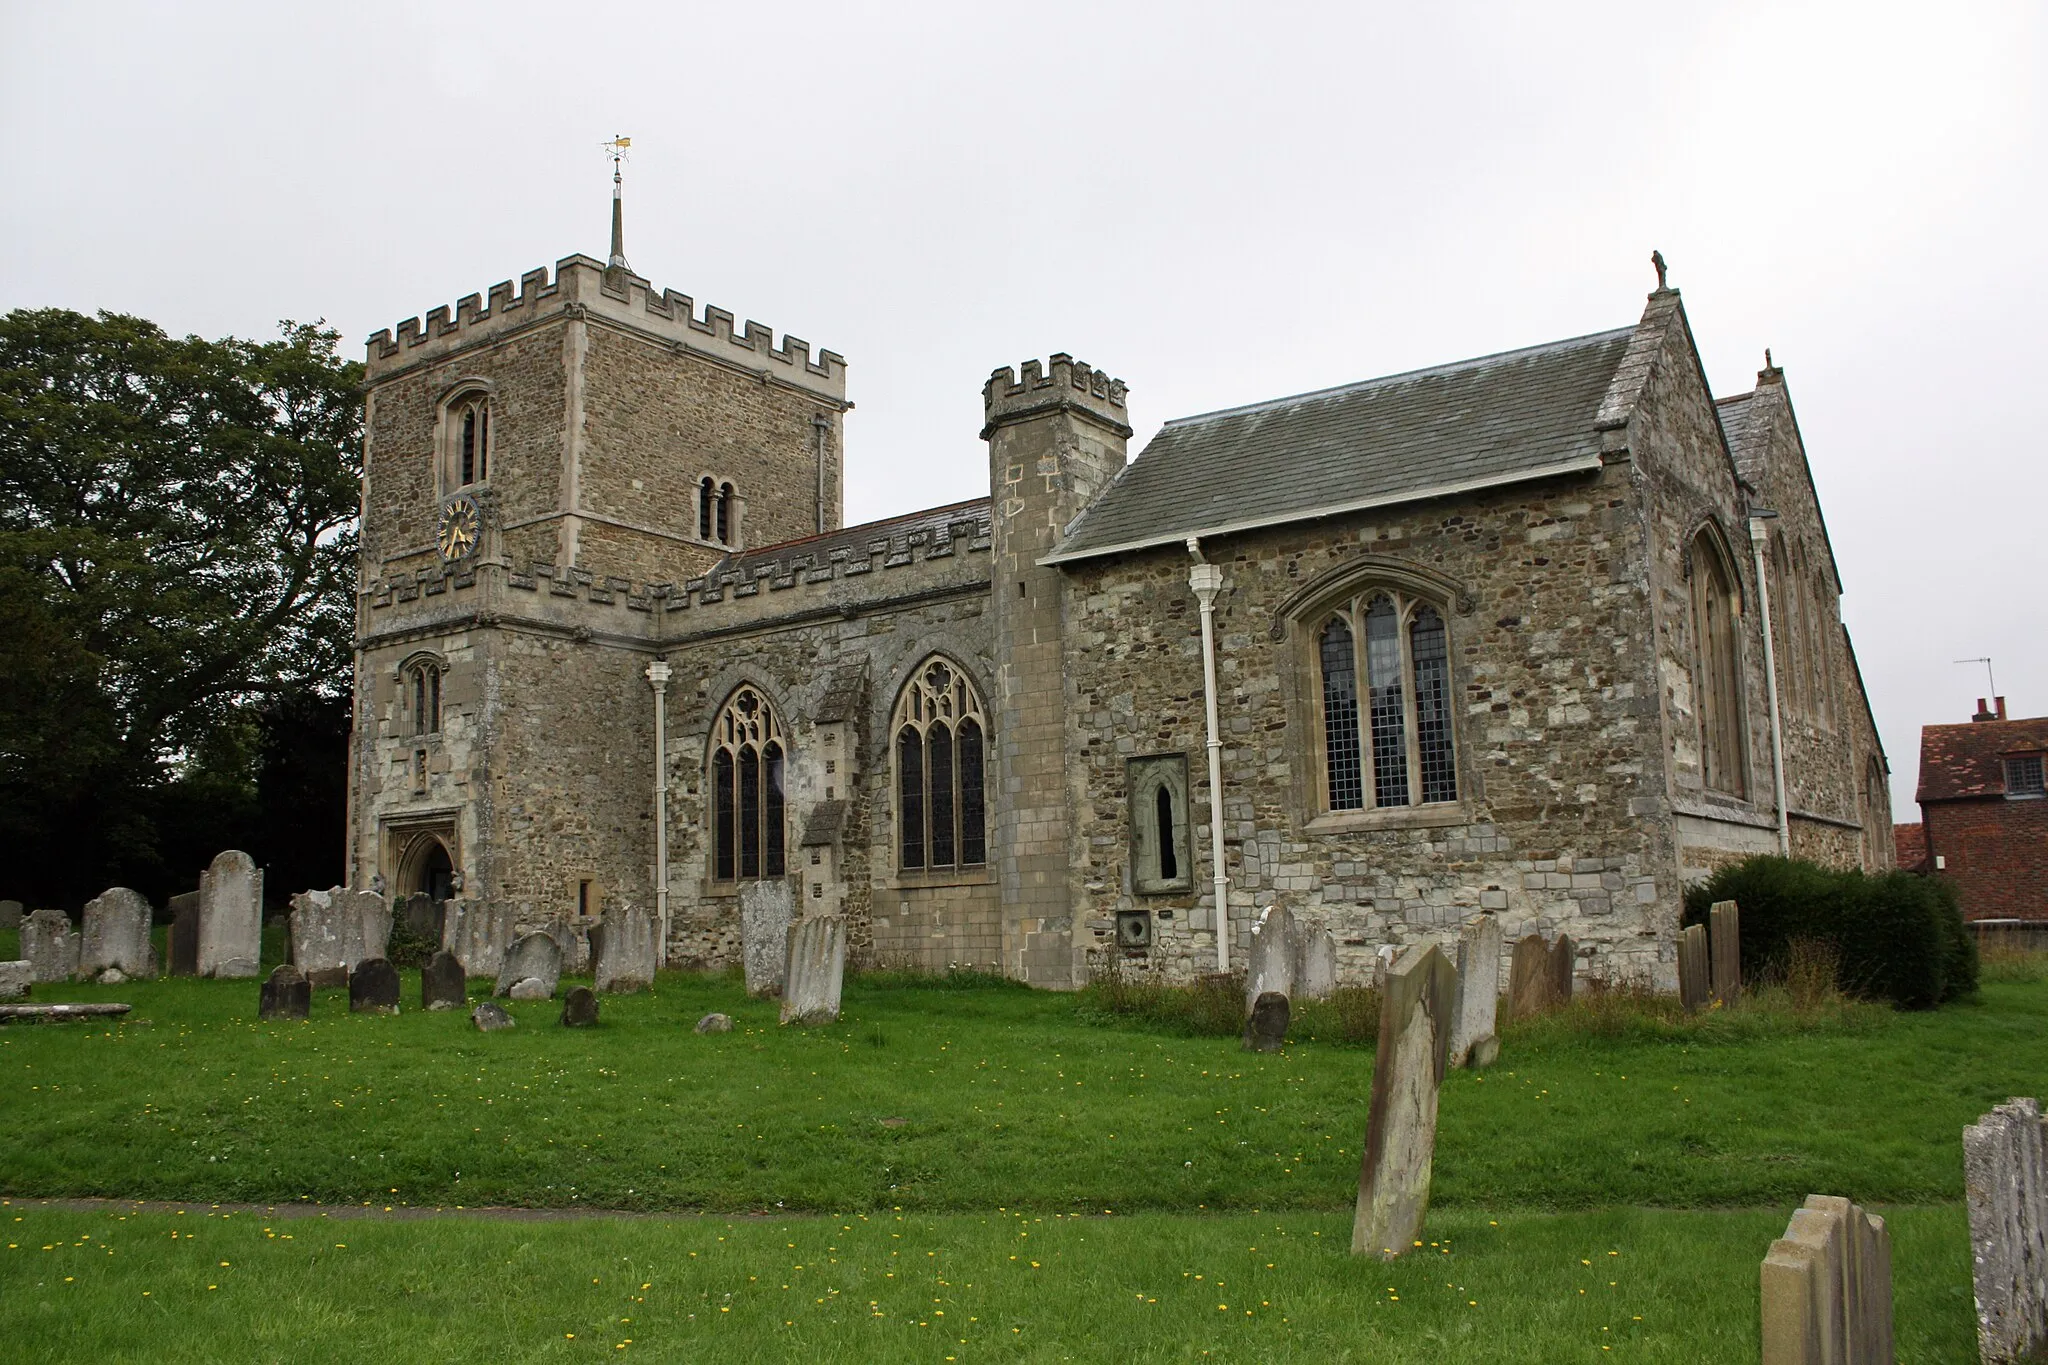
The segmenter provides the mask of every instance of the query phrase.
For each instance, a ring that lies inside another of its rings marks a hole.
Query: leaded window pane
[[[985,803],[982,732],[978,724],[970,719],[962,722],[958,733],[960,805],[960,861],[963,866],[986,864]]]
[[[943,723],[935,723],[927,733],[927,749],[929,765],[930,862],[933,867],[948,867],[955,863],[955,849],[953,768],[954,751],[950,729]]]
[[[1374,598],[1365,619],[1366,649],[1375,805],[1383,807],[1409,805],[1406,743],[1399,622],[1397,609],[1388,597]]]
[[[907,870],[925,868],[924,816],[923,737],[914,727],[906,726],[899,731],[897,743],[898,811],[900,834],[899,865]]]
[[[721,749],[713,756],[714,816],[714,875],[717,880],[732,881],[735,873],[735,811],[734,766],[731,752]]]
[[[1364,803],[1359,744],[1359,719],[1352,632],[1340,616],[1327,623],[1319,641],[1323,682],[1323,712],[1328,775],[1329,802],[1332,810],[1362,809]]]
[[[785,872],[784,788],[784,758],[780,745],[771,742],[764,750],[764,793],[763,809],[764,877],[781,877]]]
[[[1414,614],[1410,632],[1416,698],[1416,727],[1423,803],[1455,800],[1456,782],[1451,723],[1451,706],[1447,640],[1443,619],[1433,608],[1423,607]]]
[[[761,808],[760,765],[758,752],[751,745],[741,748],[738,757],[739,818],[739,874],[743,879],[760,877],[761,832],[760,827]]]

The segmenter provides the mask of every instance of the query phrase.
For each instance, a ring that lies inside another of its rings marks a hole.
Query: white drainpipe
[[[1188,583],[1199,599],[1202,634],[1207,744],[1207,760],[1211,810],[1210,823],[1217,960],[1218,972],[1230,971],[1229,883],[1224,850],[1224,816],[1214,637],[1214,599],[1224,584],[1221,567],[1202,560],[1198,538],[1188,537],[1186,546],[1197,562],[1190,567]]]
[[[655,738],[654,743],[655,778],[654,795],[656,826],[656,907],[660,933],[657,964],[665,966],[669,939],[667,826],[668,822],[665,707],[665,691],[671,676],[671,668],[664,660],[658,659],[648,665],[645,674],[653,689]]]
[[[1782,733],[1769,588],[1766,573],[1766,519],[1778,515],[1773,512],[1753,511],[1748,520],[1761,613],[1766,668],[1779,843],[1782,856],[1789,858],[1791,854]]]

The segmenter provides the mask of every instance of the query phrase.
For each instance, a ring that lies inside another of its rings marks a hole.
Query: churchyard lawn
[[[556,1028],[559,1003],[513,1004],[518,1029],[481,1036],[461,1013],[420,1013],[410,971],[400,1017],[348,1016],[342,991],[318,992],[309,1024],[255,1024],[255,982],[171,981],[37,990],[42,998],[131,1000],[123,1023],[0,1028],[0,1193],[0,1325],[34,1357],[194,1355],[293,1355],[310,1344],[359,1359],[617,1354],[618,1342],[676,1358],[1083,1359],[1515,1359],[1733,1360],[1755,1355],[1757,1262],[1808,1192],[1846,1193],[1893,1221],[1901,1360],[1967,1360],[1973,1350],[1959,1130],[2009,1095],[2048,1093],[2048,982],[1987,981],[1979,1000],[1924,1015],[1852,1008],[1802,1023],[1783,1010],[1634,1028],[1568,1017],[1509,1027],[1499,1066],[1446,1081],[1427,1237],[1441,1243],[1388,1267],[1346,1251],[1372,1061],[1369,1049],[1309,1041],[1263,1057],[1227,1041],[1100,1025],[1061,994],[849,981],[840,1024],[792,1032],[726,979],[665,975],[650,995],[606,999],[599,1030]],[[704,1216],[536,1223],[448,1218],[411,1222],[40,1208],[51,1195],[277,1204],[704,1211]],[[688,1026],[712,1008],[734,1016],[733,1033],[700,1037]]]

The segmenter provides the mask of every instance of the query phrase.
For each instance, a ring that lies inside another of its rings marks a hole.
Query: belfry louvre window
[[[730,482],[720,483],[707,475],[701,480],[698,490],[698,538],[724,545],[732,545],[734,541],[732,524],[736,513],[735,490]]]
[[[920,668],[901,692],[892,726],[896,784],[899,870],[913,871],[949,869],[986,864],[985,720],[981,700],[962,670],[944,659],[933,659]]]
[[[751,686],[743,686],[734,693],[713,726],[709,764],[712,795],[712,878],[717,882],[779,877],[786,873],[785,796],[786,751],[778,718],[763,696]]]
[[[1692,605],[1694,618],[1696,707],[1699,718],[1702,780],[1708,788],[1739,797],[1746,796],[1746,770],[1743,751],[1742,686],[1739,635],[1740,600],[1736,579],[1718,537],[1705,528],[1691,542]]]
[[[440,714],[441,666],[431,659],[423,659],[406,665],[401,673],[401,686],[409,721],[409,735],[416,736],[436,734],[440,732]]]
[[[491,446],[490,407],[487,394],[471,393],[457,398],[446,408],[446,438],[448,447],[445,482],[450,489],[488,482]]]
[[[1451,802],[1458,796],[1447,628],[1439,607],[1394,591],[1373,589],[1349,601],[1325,617],[1316,639],[1327,803],[1332,812]]]

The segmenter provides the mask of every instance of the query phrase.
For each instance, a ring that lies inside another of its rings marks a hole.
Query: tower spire
[[[601,144],[610,155],[614,163],[614,187],[613,191],[609,267],[615,269],[632,270],[623,252],[622,163],[631,144],[630,136],[616,135],[613,139]]]

